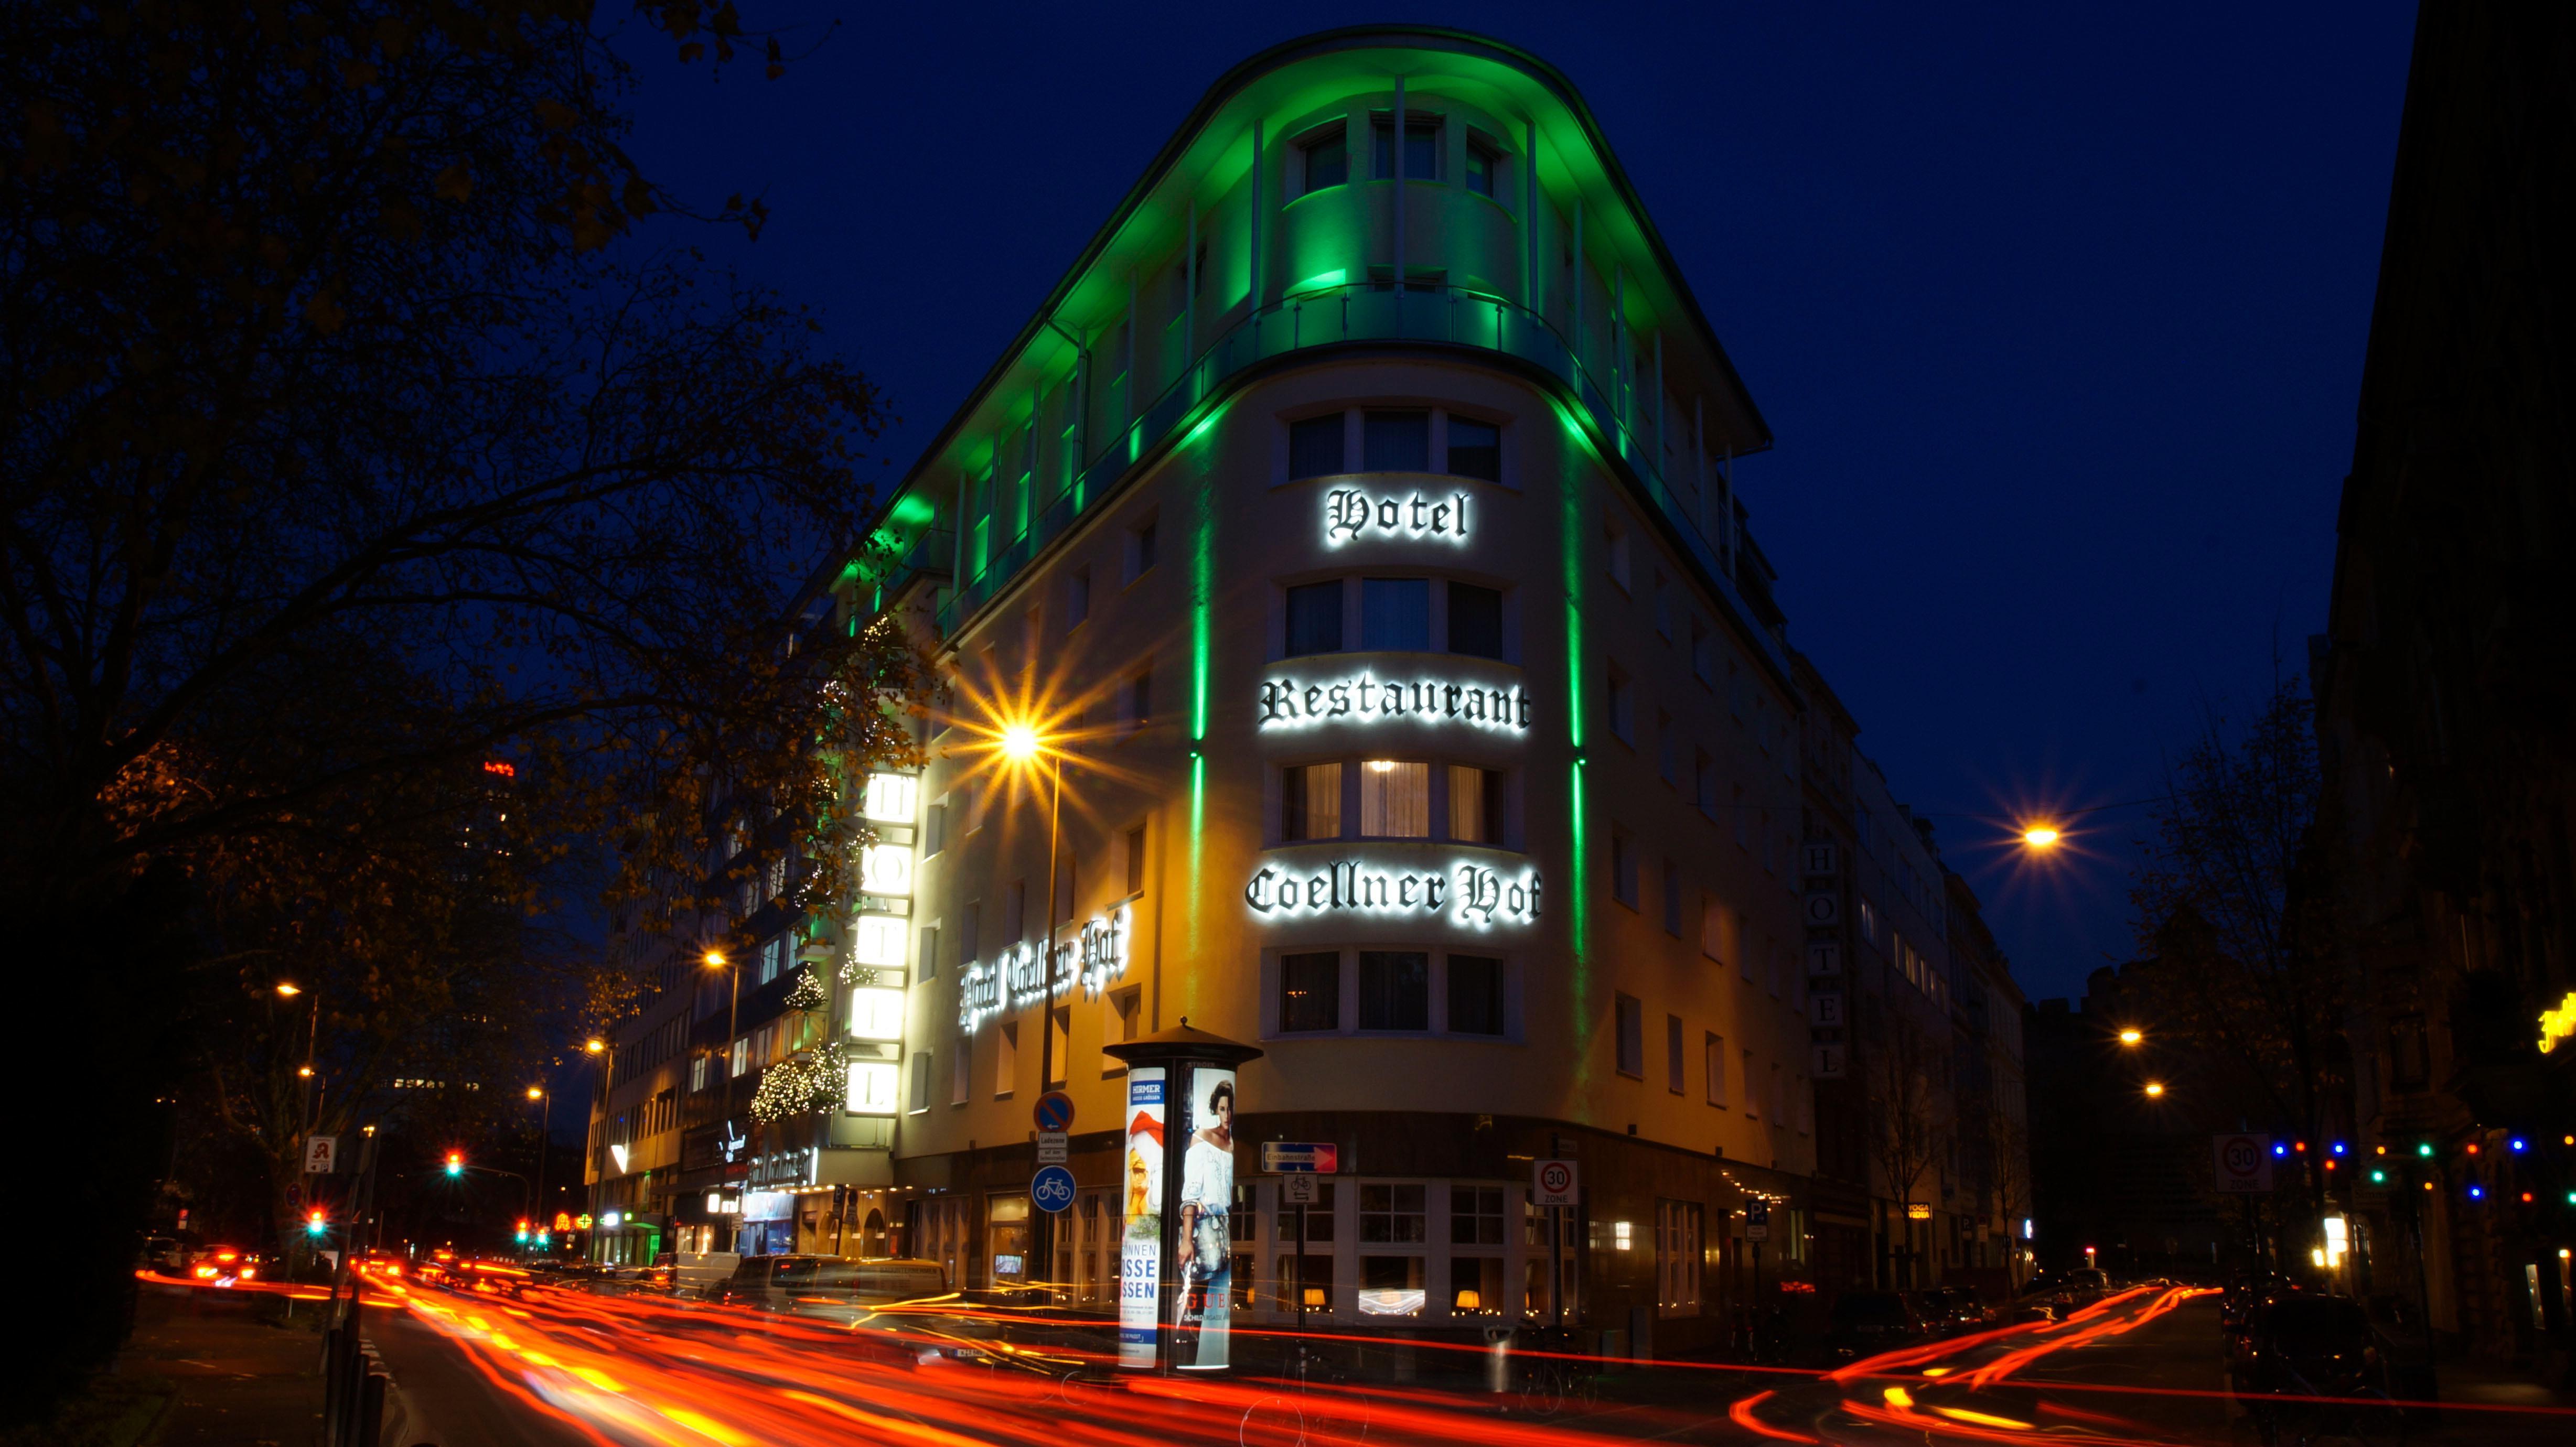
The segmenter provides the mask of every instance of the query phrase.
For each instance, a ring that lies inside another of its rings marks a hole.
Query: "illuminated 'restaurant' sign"
[[[1520,687],[1490,687],[1435,678],[1404,678],[1373,672],[1361,672],[1308,683],[1284,673],[1262,680],[1257,726],[1264,730],[1304,728],[1333,723],[1373,724],[1408,720],[1425,725],[1459,725],[1509,733],[1525,733],[1531,726],[1532,700]]]

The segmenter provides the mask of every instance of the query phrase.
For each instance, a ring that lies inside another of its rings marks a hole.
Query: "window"
[[[1125,871],[1126,893],[1131,896],[1141,895],[1144,891],[1146,872],[1146,826],[1139,824],[1128,830],[1125,837],[1126,866]]]
[[[1133,988],[1106,996],[1103,1045],[1124,1043],[1138,1038],[1141,1027],[1141,990]],[[1125,1069],[1124,1062],[1103,1052],[1101,1065],[1105,1074]]]
[[[699,1055],[692,1058],[690,1069],[690,1089],[693,1092],[706,1090],[710,1056]]]
[[[961,922],[960,956],[961,962],[972,963],[980,960],[980,901],[969,903],[965,906]]]
[[[1656,728],[1659,777],[1667,784],[1678,784],[1678,755],[1679,741],[1670,713],[1659,708],[1656,713]]]
[[[1363,417],[1363,467],[1368,472],[1430,472],[1430,415],[1427,410],[1407,409],[1403,410],[1368,410]]]
[[[1481,141],[1471,137],[1466,148],[1464,184],[1469,191],[1491,198],[1494,193],[1494,175],[1498,157],[1496,151]]]
[[[1612,867],[1611,872],[1614,897],[1621,903],[1633,909],[1639,907],[1639,872],[1635,846],[1626,831],[1613,829],[1611,839]]]
[[[1631,590],[1631,577],[1628,535],[1615,521],[1605,522],[1605,544],[1606,566],[1609,576],[1624,591]]]
[[[1002,926],[1004,942],[1009,945],[1026,939],[1025,917],[1026,885],[1024,880],[1012,880],[1006,887]]]
[[[1071,571],[1066,580],[1066,627],[1068,631],[1079,626],[1087,619],[1090,601],[1091,574],[1088,566]]]
[[[1392,1244],[1415,1245],[1427,1243],[1426,1187],[1420,1184],[1362,1184],[1359,1189],[1359,1241],[1364,1244]]]
[[[1683,936],[1683,894],[1678,861],[1668,856],[1664,861],[1662,877],[1662,903],[1665,931],[1676,939]]]
[[[1289,433],[1289,478],[1295,480],[1339,474],[1345,471],[1345,421],[1343,413],[1335,413],[1291,422]]]
[[[1279,1028],[1282,1033],[1333,1031],[1340,1027],[1339,987],[1340,963],[1337,952],[1313,952],[1283,955],[1280,960],[1281,986]]]
[[[1771,1122],[1776,1126],[1786,1126],[1783,1085],[1784,1081],[1782,1067],[1776,1061],[1768,1066],[1768,1087],[1766,1097],[1766,1105]],[[1955,1140],[1951,1146],[1955,1150]]]
[[[1704,1035],[1705,1102],[1711,1106],[1724,1107],[1727,1103],[1726,1081],[1727,1075],[1726,1043],[1724,1037],[1714,1033]]]
[[[936,925],[923,928],[920,935],[919,977],[924,980],[935,979],[938,973],[940,930]]]
[[[1704,1227],[1703,1208],[1698,1202],[1657,1201],[1656,1250],[1658,1313],[1665,1316],[1698,1316],[1701,1306],[1702,1237]]]
[[[1448,623],[1448,646],[1451,653],[1495,659],[1502,659],[1502,593],[1498,590],[1455,581],[1447,583]]]
[[[1380,838],[1426,838],[1430,837],[1428,797],[1430,768],[1427,763],[1389,760],[1370,760],[1364,763],[1360,781],[1362,836]]]
[[[1408,180],[1434,180],[1439,178],[1438,144],[1440,129],[1439,118],[1407,114],[1405,128],[1404,177]],[[1397,174],[1392,146],[1394,124],[1391,116],[1373,123],[1373,149],[1374,175],[1379,179],[1392,179]]]
[[[1631,687],[1624,673],[1614,666],[1607,672],[1605,686],[1605,705],[1609,727],[1614,736],[1624,741],[1633,743],[1633,699]]]
[[[907,1108],[912,1113],[924,1112],[929,1108],[932,1074],[932,1054],[921,1050],[912,1056],[910,1090]]]
[[[1339,579],[1320,583],[1292,586],[1286,590],[1286,620],[1285,657],[1341,652],[1343,636],[1342,583]]]
[[[928,807],[925,811],[923,835],[925,857],[937,853],[945,847],[946,843],[949,809],[949,804],[944,800]]]
[[[1713,813],[1716,806],[1716,782],[1713,758],[1703,749],[1694,749],[1691,795],[1694,805],[1705,813]]]
[[[1500,446],[1498,425],[1453,414],[1449,415],[1447,429],[1447,471],[1452,475],[1500,482]]]
[[[1498,958],[1452,954],[1447,959],[1448,1030],[1453,1033],[1492,1036],[1504,1035],[1502,961]]]
[[[1366,650],[1424,651],[1430,647],[1429,606],[1429,580],[1418,578],[1367,578],[1362,580],[1362,648]]]
[[[1741,1053],[1742,1077],[1746,1099],[1745,1112],[1749,1118],[1760,1119],[1759,1102],[1755,1095],[1755,1083],[1758,1077],[1755,1068],[1755,1051],[1745,1048]]]
[[[1691,664],[1694,676],[1704,683],[1712,681],[1713,641],[1707,625],[1695,617],[1690,626],[1690,648]]]
[[[1423,1031],[1429,1030],[1429,956],[1419,951],[1362,951],[1359,955],[1359,1028],[1366,1030]]]
[[[1735,843],[1740,847],[1750,848],[1751,836],[1751,812],[1746,801],[1746,792],[1743,784],[1732,785],[1731,817]]]
[[[1327,136],[1320,136],[1306,142],[1302,148],[1304,164],[1304,191],[1309,193],[1322,189],[1342,185],[1348,181],[1347,132],[1337,128]]]
[[[1282,838],[1284,842],[1337,838],[1341,835],[1341,766],[1340,762],[1288,767],[1282,771]]]
[[[1127,721],[1131,729],[1141,729],[1152,721],[1151,673],[1149,668],[1131,677],[1124,689]]]
[[[1674,634],[1671,587],[1669,582],[1658,569],[1653,579],[1653,610],[1654,624],[1658,634],[1669,641]]]
[[[994,1091],[996,1098],[1008,1097],[1014,1092],[1018,1046],[1018,1022],[1005,1022],[998,1027],[995,1034],[995,1070]]]
[[[952,1078],[951,1105],[962,1106],[967,1104],[971,1097],[971,1037],[961,1036],[952,1052]]]
[[[1638,999],[1624,994],[1616,995],[1615,1006],[1617,1069],[1620,1074],[1643,1079],[1642,1006]]]
[[[1157,529],[1155,520],[1149,518],[1130,532],[1128,549],[1130,582],[1140,577],[1157,565]]]
[[[1449,838],[1453,841],[1501,846],[1502,842],[1502,771],[1453,764],[1449,769]]]
[[[740,1037],[733,1041],[730,1048],[729,1069],[728,1074],[733,1077],[739,1077],[745,1074],[750,1067],[750,1044],[749,1037]]]
[[[1684,1051],[1684,1025],[1680,1016],[1668,1014],[1666,1035],[1667,1055],[1667,1084],[1669,1093],[1680,1095],[1686,1092],[1686,1059]]]

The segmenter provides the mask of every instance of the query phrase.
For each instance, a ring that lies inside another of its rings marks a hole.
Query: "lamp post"
[[[1062,755],[1043,740],[1032,726],[1024,723],[1009,726],[1002,736],[1002,748],[1009,759],[1022,765],[1042,755],[1048,760],[1050,780],[1048,878],[1041,958],[1042,1003],[1040,1093],[1052,1089],[1053,993],[1056,975],[1055,935],[1059,865]],[[1054,1213],[1039,1211],[1031,1246],[1031,1284],[1044,1283],[1051,1268]]]
[[[531,1101],[541,1101],[541,1125],[534,1190],[537,1213],[542,1219],[546,1202],[544,1187],[550,1136],[551,1091],[542,1086],[532,1084],[525,1093]]]
[[[606,1125],[608,1046],[604,1039],[594,1036],[585,1040],[583,1050],[599,1063],[594,1075],[594,1094],[591,1114],[592,1130],[604,1136]],[[590,1254],[593,1259],[602,1260],[606,1258],[604,1239],[606,1232],[594,1231],[590,1244]],[[603,1166],[601,1200],[591,1202],[597,1215],[605,1218],[605,1171]],[[586,1133],[585,1156],[591,1151],[590,1141],[597,1137]]]
[[[318,1036],[318,1017],[319,997],[318,990],[309,992],[292,982],[279,981],[274,989],[281,998],[292,998],[300,994],[312,994],[311,1011],[308,1023],[308,1045],[306,1058],[298,1073],[303,1082],[303,1102],[299,1120],[300,1134],[309,1135],[315,1127],[315,1059]]]
[[[723,1115],[719,1125],[720,1131],[729,1131],[733,1106],[733,1058],[736,1045],[735,1036],[738,1020],[740,965],[730,961],[721,950],[709,949],[703,958],[707,968],[727,968],[730,973],[730,994],[727,1031],[719,1063],[725,1079]],[[719,1187],[728,1179],[730,1162],[722,1159],[724,1135],[719,1135]]]

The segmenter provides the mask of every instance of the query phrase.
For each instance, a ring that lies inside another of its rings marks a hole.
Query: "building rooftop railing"
[[[1298,352],[1365,342],[1420,342],[1476,348],[1506,355],[1557,378],[1578,405],[1572,413],[1604,453],[1617,456],[1632,472],[1716,593],[1786,676],[1786,652],[1688,508],[1663,476],[1655,443],[1625,416],[1623,378],[1599,376],[1545,317],[1506,299],[1462,288],[1369,283],[1306,290],[1246,316],[1208,346],[1177,380],[1113,433],[1071,480],[1040,508],[1025,531],[998,547],[978,568],[971,558],[937,619],[940,635],[947,638],[1084,514],[1107,500],[1136,463],[1162,446],[1233,378],[1251,368]],[[953,566],[953,560],[925,558],[926,536],[906,563],[940,570]],[[954,534],[942,529],[935,536],[953,545]]]

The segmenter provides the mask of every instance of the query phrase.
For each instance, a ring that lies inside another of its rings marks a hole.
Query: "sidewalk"
[[[144,1286],[138,1306],[135,1331],[115,1370],[117,1378],[157,1383],[174,1396],[150,1441],[159,1447],[223,1444],[227,1447],[311,1447],[318,1441],[322,1400],[318,1303],[299,1303],[294,1321],[284,1321],[281,1300],[273,1296],[231,1295],[214,1290]]]

